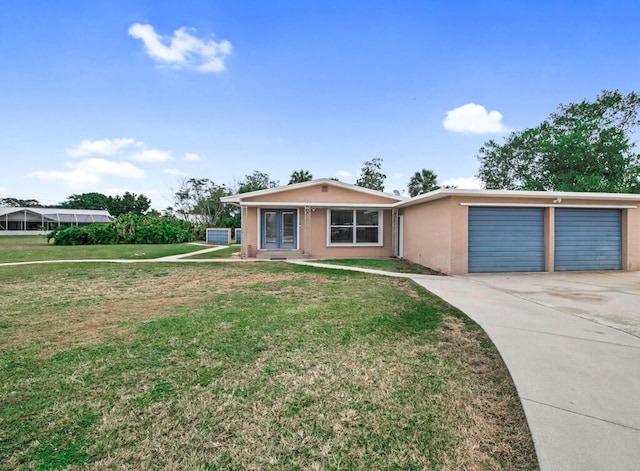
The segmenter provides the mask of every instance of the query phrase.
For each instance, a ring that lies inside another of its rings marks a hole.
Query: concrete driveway
[[[477,282],[568,314],[573,315],[623,331],[640,338],[640,272],[564,272],[549,274],[529,274],[469,275]]]
[[[529,423],[542,470],[640,470],[640,273],[613,272],[549,274],[488,274],[459,277],[411,277],[418,283],[460,309],[481,325],[495,343],[512,375]]]

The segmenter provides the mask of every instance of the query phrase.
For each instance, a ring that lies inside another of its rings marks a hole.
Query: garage
[[[480,272],[529,272],[544,271],[545,256],[544,233],[544,208],[518,207],[489,207],[473,206],[469,208],[468,223],[468,269],[469,273]]]
[[[585,270],[620,270],[622,266],[622,211],[617,209],[566,208],[555,208],[555,271]]]

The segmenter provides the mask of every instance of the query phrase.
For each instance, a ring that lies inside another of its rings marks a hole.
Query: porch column
[[[304,246],[302,249],[302,253],[308,254],[309,252],[310,241],[311,225],[311,206],[305,206],[304,210],[305,214],[304,233]]]
[[[240,206],[241,216],[241,235],[242,239],[241,244],[241,258],[248,258],[249,254],[248,253],[246,241],[248,235],[245,229],[245,222],[247,218],[247,207],[243,205]]]
[[[393,207],[392,212],[392,238],[393,256],[397,258],[399,254],[398,239],[398,209]]]

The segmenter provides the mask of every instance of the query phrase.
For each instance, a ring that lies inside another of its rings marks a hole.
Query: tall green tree
[[[0,206],[13,207],[42,207],[39,201],[34,199],[22,199],[10,197],[0,199]]]
[[[373,190],[382,191],[384,190],[384,183],[386,176],[381,170],[383,159],[381,158],[374,158],[370,161],[365,161],[361,170],[361,173],[355,184],[361,187],[368,188]]]
[[[290,185],[293,184],[300,183],[312,180],[313,178],[312,174],[309,171],[305,170],[297,170],[292,173],[288,184]]]
[[[115,217],[125,214],[145,215],[149,210],[151,202],[149,198],[142,194],[127,192],[121,195],[109,196],[95,192],[88,192],[90,193],[74,194],[70,196],[58,206],[62,208],[73,209],[108,210],[111,215]]]
[[[431,170],[427,169],[423,169],[420,171],[416,171],[409,181],[408,186],[408,190],[411,197],[413,197],[439,189],[437,182],[437,175]]]
[[[632,135],[639,125],[640,95],[634,92],[624,95],[619,90],[611,91],[605,90],[592,102],[586,100],[561,106],[538,126],[511,133],[501,145],[493,140],[486,142],[477,155],[480,162],[478,176],[488,189],[505,189],[635,193],[640,192],[640,157],[636,152]]]
[[[271,180],[268,174],[258,171],[254,171],[251,175],[246,175],[244,181],[240,183],[239,189],[239,193],[245,193],[271,188],[276,188],[280,183],[276,180]]]
[[[88,192],[90,193],[74,194],[68,196],[66,200],[59,204],[60,208],[75,209],[102,210],[107,210],[109,206],[108,201],[109,197],[103,194],[95,192]]]
[[[107,208],[112,216],[116,217],[125,214],[146,215],[150,207],[151,201],[149,198],[142,194],[137,195],[136,193],[126,192],[123,195],[109,196],[107,200]]]

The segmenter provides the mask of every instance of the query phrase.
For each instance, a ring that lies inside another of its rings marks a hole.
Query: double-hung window
[[[382,210],[376,209],[328,209],[328,245],[382,245]]]

